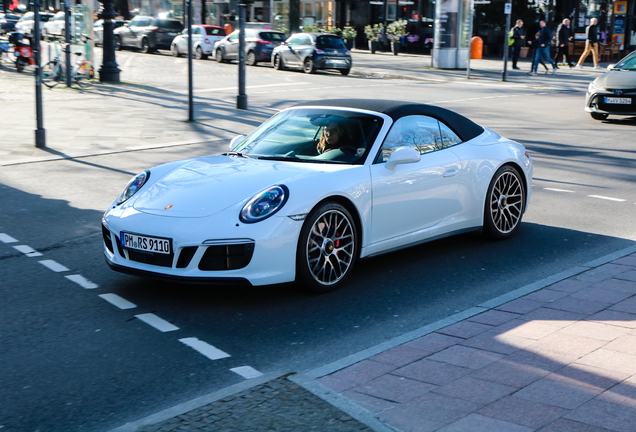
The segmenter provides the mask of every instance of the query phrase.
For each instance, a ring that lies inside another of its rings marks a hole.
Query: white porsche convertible
[[[282,110],[248,135],[234,138],[227,153],[159,165],[135,176],[103,216],[104,253],[110,268],[124,273],[182,281],[225,284],[246,283],[256,286],[296,281],[303,288],[319,293],[339,288],[351,274],[357,260],[466,231],[482,229],[489,238],[506,239],[518,229],[531,196],[532,161],[524,147],[447,109],[415,103],[369,100],[324,100]]]

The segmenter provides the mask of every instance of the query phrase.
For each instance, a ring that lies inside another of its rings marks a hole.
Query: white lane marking
[[[162,332],[166,332],[178,330],[180,328],[154,314],[150,313],[145,314],[135,315],[135,317]]]
[[[192,348],[205,356],[211,360],[216,360],[218,359],[230,357],[230,355],[219,349],[209,344],[194,337],[184,338],[178,340],[188,346]]]
[[[623,202],[627,200],[615,198],[602,196],[594,195],[588,195],[588,197],[606,200],[617,202]]]
[[[4,233],[0,233],[0,241],[1,241],[6,244],[7,243],[11,243],[18,242],[18,240]]]
[[[77,284],[86,289],[93,289],[98,288],[98,285],[94,283],[82,276],[78,274],[76,275],[71,275],[65,276],[67,279]]]
[[[69,271],[69,269],[53,260],[43,260],[38,262],[51,270],[55,272],[62,272]]]
[[[573,191],[560,189],[554,188],[544,188],[544,190],[554,191],[557,192],[574,193],[576,193]]]
[[[128,309],[136,308],[137,306],[133,303],[128,301],[121,297],[116,294],[110,293],[105,294],[101,294],[98,296],[107,301],[117,307],[123,310]]]
[[[238,374],[247,379],[250,379],[258,377],[264,374],[262,374],[262,373],[249,366],[243,366],[241,367],[231,368],[230,370]]]
[[[42,256],[42,254],[36,251],[29,246],[27,245],[19,245],[17,246],[13,246],[13,248],[24,254],[29,257],[33,257]]]

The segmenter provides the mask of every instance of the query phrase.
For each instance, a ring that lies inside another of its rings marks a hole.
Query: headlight
[[[244,223],[255,223],[264,220],[273,215],[283,207],[289,196],[289,191],[287,187],[283,185],[277,185],[264,190],[255,195],[243,208],[240,213],[240,220]]]
[[[140,190],[150,177],[150,171],[147,170],[137,175],[130,180],[125,188],[118,198],[117,201],[117,205],[119,205],[126,201],[130,198],[136,193]]]
[[[594,81],[588,85],[588,92],[591,93],[600,92],[605,91],[605,88],[601,87],[596,85]]]

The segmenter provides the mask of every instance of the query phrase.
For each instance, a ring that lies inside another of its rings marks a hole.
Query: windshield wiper
[[[306,159],[302,159],[294,156],[260,156],[256,159],[263,160],[284,161],[302,162],[306,162],[307,160]]]
[[[227,156],[235,156],[245,158],[250,158],[252,157],[248,155],[243,153],[232,151],[224,153],[223,153],[220,155]]]

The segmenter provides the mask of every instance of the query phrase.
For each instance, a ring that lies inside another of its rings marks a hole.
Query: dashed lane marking
[[[571,193],[576,193],[573,191],[560,189],[554,188],[544,188],[544,190],[547,190],[556,192]]]
[[[77,284],[86,289],[93,289],[98,288],[98,285],[92,282],[84,277],[80,275],[69,275],[64,277],[68,278],[67,279]]]
[[[0,241],[1,241],[6,244],[7,243],[14,243],[19,241],[9,235],[4,233],[0,233]]]
[[[180,328],[152,313],[143,314],[135,315],[135,317],[162,332],[166,332],[179,330]]]
[[[19,245],[17,246],[13,246],[13,248],[24,254],[28,257],[33,257],[42,256],[42,254],[34,250],[34,249],[27,245]]]
[[[51,270],[55,272],[62,272],[69,271],[69,269],[61,264],[60,264],[53,260],[43,260],[38,262]]]
[[[594,195],[588,195],[588,197],[606,200],[617,202],[623,202],[627,200],[623,199],[609,197]]]
[[[188,346],[192,348],[205,356],[211,360],[218,360],[218,359],[230,357],[230,355],[223,351],[209,344],[194,337],[184,338],[178,340]]]
[[[230,369],[231,371],[236,373],[247,379],[250,379],[258,377],[264,374],[262,374],[262,373],[253,368],[249,366],[242,366],[240,367],[232,368]]]
[[[110,293],[106,293],[108,294],[103,294],[97,295],[122,310],[136,308],[137,305],[121,297],[116,294]]]

